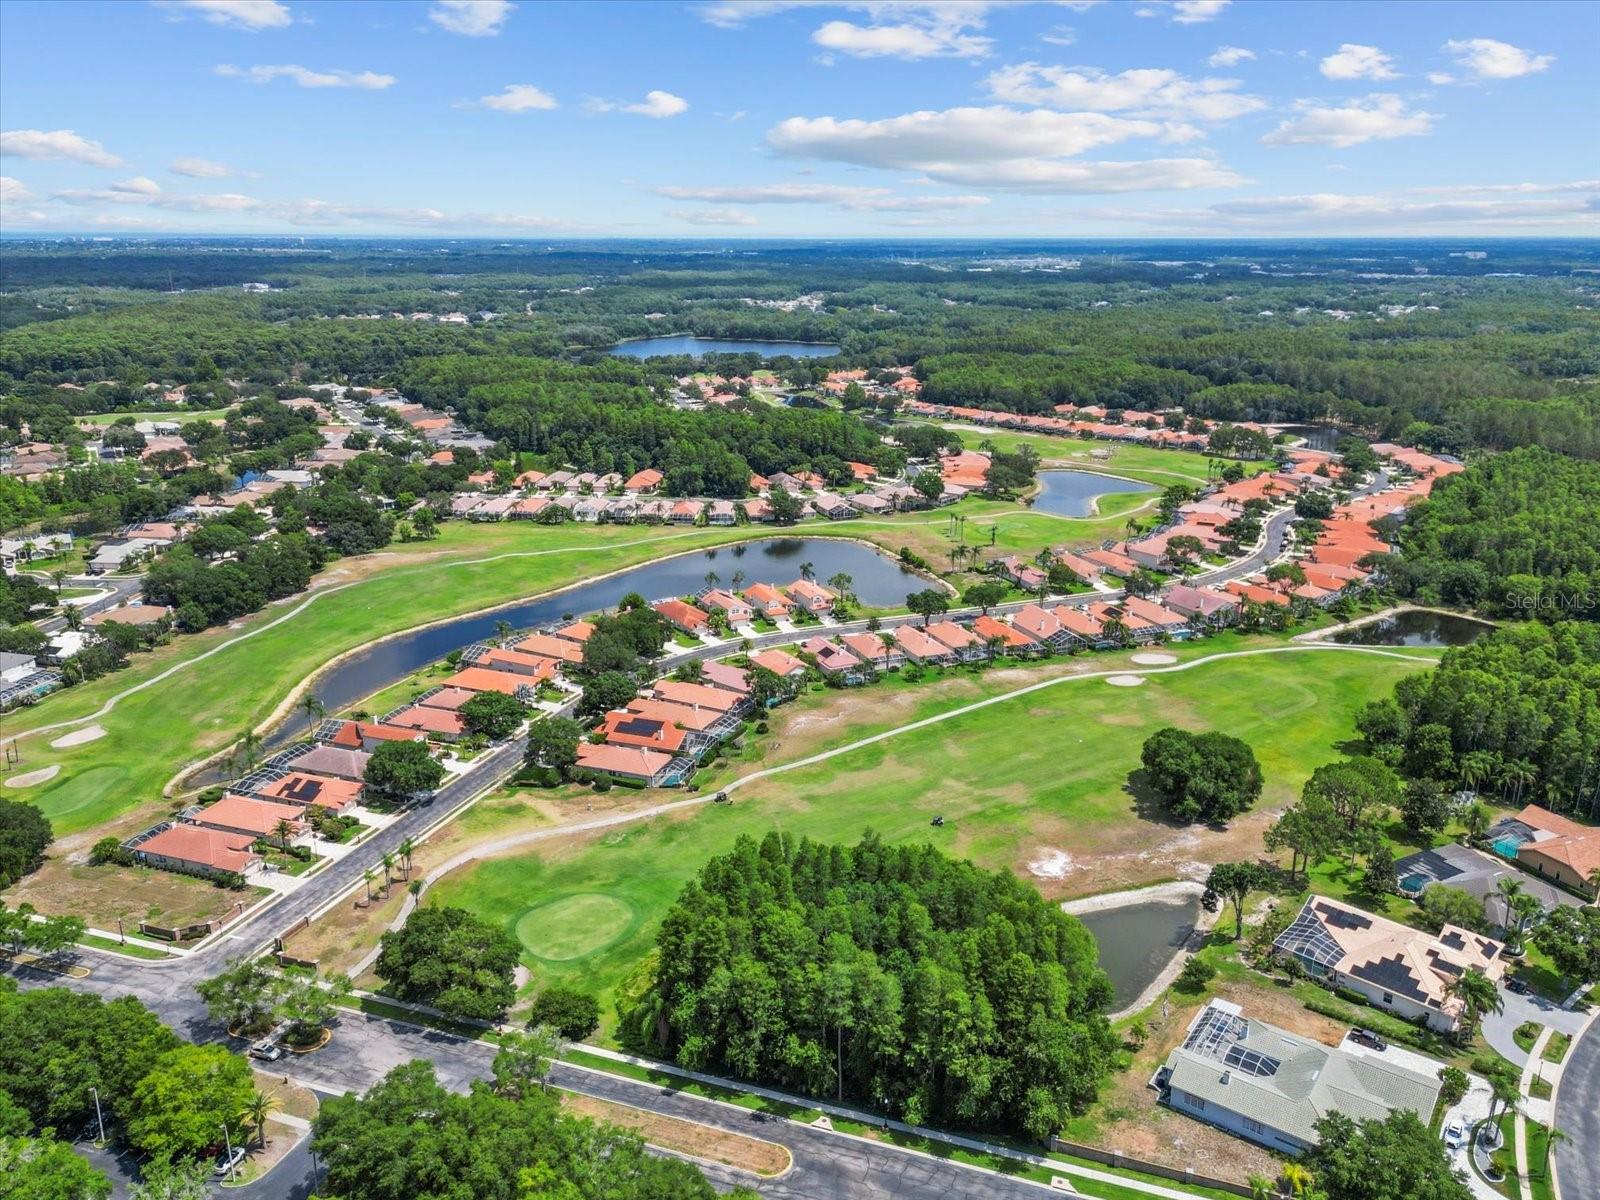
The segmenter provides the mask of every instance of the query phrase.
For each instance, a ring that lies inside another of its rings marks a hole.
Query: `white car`
[[[1444,1128],[1443,1135],[1443,1141],[1447,1148],[1454,1150],[1464,1145],[1467,1140],[1467,1132],[1463,1123],[1459,1121],[1453,1121]]]
[[[231,1154],[226,1154],[217,1161],[214,1173],[219,1178],[229,1176],[243,1161],[246,1156],[246,1149],[241,1146],[233,1148]]]

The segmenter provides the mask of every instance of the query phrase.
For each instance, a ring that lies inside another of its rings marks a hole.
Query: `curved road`
[[[1590,1020],[1586,1029],[1570,1050],[1559,1082],[1555,1106],[1555,1126],[1568,1136],[1566,1141],[1557,1143],[1553,1153],[1562,1200],[1593,1200],[1600,1197],[1600,1016]]]

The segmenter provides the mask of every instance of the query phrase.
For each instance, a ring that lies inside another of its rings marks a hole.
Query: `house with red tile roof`
[[[804,680],[808,670],[806,663],[786,651],[773,647],[750,655],[751,666],[771,671],[782,679],[790,681]]]
[[[1051,610],[1053,617],[1059,622],[1071,645],[1100,648],[1115,644],[1114,639],[1105,634],[1103,617],[1081,606],[1062,604]]]
[[[677,598],[654,602],[651,607],[671,624],[682,631],[693,636],[709,631],[710,627],[709,615],[697,607]]]
[[[623,491],[632,494],[653,494],[659,490],[664,478],[661,472],[650,467],[637,472],[628,478],[623,484]]]
[[[288,822],[290,841],[305,830],[305,809],[299,806],[271,801],[228,792],[219,800],[187,818],[190,822],[210,829],[277,841],[279,822]]]
[[[468,689],[457,687],[441,687],[417,698],[417,703],[421,705],[455,712],[465,703],[478,693]]]
[[[420,704],[414,704],[389,715],[385,720],[386,724],[404,730],[426,735],[429,739],[444,742],[453,742],[464,736],[466,731],[465,722],[459,712]]]
[[[816,658],[818,669],[826,676],[843,679],[847,682],[860,682],[869,672],[868,665],[853,651],[848,648],[819,635],[808,640],[801,645],[800,649]]]
[[[532,633],[516,640],[511,647],[519,652],[569,663],[582,662],[582,647],[571,639],[540,633]]]
[[[371,752],[384,742],[419,740],[416,732],[392,727],[386,724],[355,720],[348,720],[339,723],[332,735],[325,739],[328,744],[344,748]]]
[[[530,687],[534,681],[527,676],[483,667],[467,666],[441,682],[443,687],[458,688],[474,692],[494,691],[515,697],[521,691]]]
[[[723,721],[727,714],[708,708],[695,708],[691,706],[651,697],[637,697],[628,703],[626,711],[670,722],[688,731],[702,733],[710,731],[719,721]]]
[[[1596,896],[1596,887],[1590,881],[1592,873],[1600,868],[1600,827],[1584,825],[1536,805],[1527,805],[1513,820],[1531,831],[1531,836],[1517,847],[1516,860],[1542,877],[1552,879],[1583,894]]]
[[[1047,574],[1034,564],[1016,555],[1009,555],[996,561],[995,566],[999,574],[1010,582],[1030,592],[1037,592],[1047,584]]]
[[[363,787],[359,782],[301,771],[294,771],[254,789],[253,793],[269,800],[278,800],[304,808],[314,806],[336,813],[357,802],[362,795]]]
[[[1055,613],[1031,602],[1011,615],[1011,623],[1014,628],[1037,643],[1059,652],[1069,648],[1074,638],[1064,629],[1061,621]]]
[[[229,833],[192,824],[178,823],[137,841],[131,848],[135,858],[146,865],[183,873],[213,877],[229,872],[241,875],[250,874],[262,865],[263,859],[251,849],[256,838],[247,834]]]
[[[812,614],[819,615],[832,611],[836,596],[833,591],[812,581],[799,579],[787,586],[786,591],[791,601]]]
[[[985,659],[989,656],[987,647],[979,635],[949,619],[929,622],[924,631],[930,638],[948,648],[959,662],[967,662]]]
[[[693,525],[699,518],[705,507],[702,502],[688,499],[683,499],[675,502],[671,505],[668,515],[669,523],[683,525]]]
[[[898,646],[908,659],[923,664],[939,665],[954,662],[957,657],[949,647],[933,638],[914,625],[906,624],[893,628],[892,634]]]
[[[550,636],[583,645],[595,631],[596,627],[592,622],[578,620],[554,630]]]
[[[556,660],[540,655],[527,653],[522,650],[490,646],[484,649],[473,658],[470,665],[525,676],[528,684],[533,685],[552,678],[557,674],[560,664]]]
[[[756,583],[745,587],[743,595],[758,613],[770,619],[782,619],[789,617],[793,606],[790,600],[777,588],[765,583]]]
[[[687,736],[685,730],[671,721],[624,710],[607,712],[597,730],[608,744],[652,750],[674,756],[683,749]]]
[[[1282,593],[1257,584],[1241,580],[1231,580],[1224,584],[1225,590],[1247,601],[1260,605],[1270,605],[1280,607],[1288,607],[1291,601]]]
[[[867,483],[876,479],[878,475],[877,469],[869,464],[847,460],[846,465],[850,470],[855,480],[861,483]]]
[[[672,754],[636,747],[607,743],[599,744],[579,742],[576,768],[643,783],[647,786],[657,786],[672,762]]]
[[[1189,618],[1192,623],[1213,627],[1218,627],[1232,622],[1239,615],[1240,599],[1237,595],[1224,593],[1209,587],[1198,588],[1185,584],[1174,584],[1163,596],[1163,602],[1171,609]]]
[[[998,652],[1010,656],[1023,657],[1035,654],[1042,648],[1038,641],[1019,630],[985,613],[974,619],[972,631],[987,644],[998,643]]]
[[[1141,597],[1129,596],[1124,599],[1122,606],[1125,614],[1130,614],[1150,623],[1158,629],[1175,638],[1184,638],[1192,632],[1192,625],[1188,617],[1163,604]]]
[[[766,499],[752,498],[741,502],[746,516],[749,521],[759,523],[767,522],[773,520],[774,512],[772,506]]]
[[[712,661],[701,664],[701,682],[708,686],[716,687],[742,695],[747,695],[750,690],[749,673],[745,670],[726,663]]]
[[[732,625],[749,623],[754,617],[753,609],[748,601],[722,589],[714,588],[700,594],[698,600],[701,607],[714,612],[721,612]]]
[[[655,698],[697,709],[705,709],[719,713],[735,713],[749,706],[747,700],[738,694],[720,688],[668,679],[655,681],[651,689]]]
[[[1058,551],[1053,554],[1054,563],[1070,571],[1083,582],[1092,586],[1099,581],[1102,568],[1098,565],[1075,553],[1064,551]]]
[[[1123,578],[1129,577],[1139,569],[1139,565],[1125,554],[1115,549],[1095,549],[1082,553],[1081,558],[1095,565],[1103,574],[1111,574]]]

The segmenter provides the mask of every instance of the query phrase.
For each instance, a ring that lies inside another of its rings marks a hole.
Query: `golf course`
[[[463,905],[503,923],[521,941],[535,988],[559,981],[599,993],[609,1029],[617,996],[649,954],[660,916],[699,867],[742,835],[759,836],[772,829],[818,839],[853,841],[868,827],[892,842],[922,838],[989,866],[1013,869],[1051,895],[1086,894],[1178,877],[1190,863],[1256,853],[1271,813],[1291,801],[1314,765],[1336,758],[1354,734],[1353,716],[1362,703],[1388,694],[1397,680],[1436,661],[1431,652],[1363,654],[1313,650],[1274,639],[1227,636],[1176,648],[1179,664],[1147,673],[1142,687],[1112,687],[1103,677],[1126,660],[1112,654],[1024,670],[1012,670],[805,698],[775,720],[770,740],[749,757],[768,768],[834,751],[833,756],[739,787],[729,805],[707,805],[589,836],[543,841],[535,848],[472,864],[439,881],[429,893],[435,903]],[[1252,744],[1267,783],[1261,803],[1227,830],[1175,826],[1154,808],[1137,775],[1142,740],[1164,724],[1228,731]],[[945,714],[946,718],[853,749],[863,739]],[[749,772],[735,764],[719,769],[712,787]],[[826,725],[826,734],[802,732],[808,723]],[[850,719],[817,721],[842,709]]]

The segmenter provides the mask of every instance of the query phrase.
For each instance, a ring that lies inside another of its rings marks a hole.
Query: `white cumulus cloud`
[[[243,79],[256,84],[265,84],[281,78],[288,79],[303,88],[347,88],[369,90],[383,90],[396,83],[396,76],[368,71],[352,71],[340,69],[318,71],[294,64],[274,65],[260,65],[244,68],[223,63],[213,69],[218,76]]]
[[[1544,71],[1556,60],[1553,55],[1537,54],[1488,37],[1448,41],[1444,47],[1456,60],[1461,67],[1480,79],[1510,79]]]
[[[479,102],[482,106],[502,112],[519,113],[530,111],[552,110],[558,107],[558,103],[553,96],[536,86],[529,84],[510,84],[499,93],[481,97]]]
[[[1266,145],[1318,145],[1346,148],[1370,141],[1429,134],[1434,114],[1408,109],[1403,98],[1392,94],[1374,94],[1336,107],[1313,101],[1301,101],[1296,104],[1297,116],[1284,122],[1260,140]]]
[[[1233,67],[1242,62],[1256,59],[1256,53],[1246,48],[1231,46],[1221,46],[1207,59],[1208,65],[1215,67]]]
[[[428,11],[429,20],[444,31],[464,36],[485,37],[498,36],[515,6],[507,0],[437,0]]]
[[[233,174],[232,169],[225,164],[199,157],[185,157],[174,160],[167,168],[171,173],[193,178],[224,178]]]
[[[1178,120],[1225,121],[1266,108],[1265,100],[1239,92],[1240,81],[1216,78],[1191,79],[1169,69],[1132,69],[1113,75],[1094,68],[1066,68],[1027,63],[995,70],[985,81],[994,97],[1010,102],[1079,111],[1104,112],[1125,111],[1141,117]]]
[[[860,25],[841,20],[832,20],[819,27],[812,35],[813,42],[825,49],[838,51],[856,57],[892,57],[904,59],[920,59],[938,57],[982,57],[990,52],[992,41],[986,37],[966,34],[952,27],[927,27],[910,24],[880,25]]]
[[[1168,129],[1161,123],[1090,112],[1021,111],[1002,106],[915,112],[876,121],[791,117],[768,130],[767,142],[774,151],[787,155],[916,172],[936,181],[971,187],[989,187],[1048,192],[1118,191],[1239,185],[1241,178],[1208,158],[1165,159],[1142,162],[1061,162],[1065,158],[1130,139],[1161,137]]]
[[[1320,64],[1321,75],[1331,79],[1342,80],[1365,79],[1382,80],[1396,78],[1392,57],[1377,47],[1351,43],[1342,43],[1337,51],[1323,58]]]
[[[1135,10],[1135,15],[1143,17],[1157,17],[1165,15],[1173,22],[1179,24],[1195,24],[1209,22],[1219,17],[1228,6],[1232,0],[1173,0],[1169,3],[1164,0],[1150,0]]]
[[[597,98],[590,98],[584,104],[590,112],[606,112],[619,111],[656,119],[663,119],[676,116],[688,110],[689,104],[685,99],[667,91],[654,89],[646,93],[644,101],[633,103],[625,103]]]
[[[24,202],[33,198],[33,193],[18,179],[7,176],[0,176],[0,204],[15,204]]]
[[[170,11],[176,16],[192,15],[211,24],[253,32],[286,27],[292,23],[292,16],[287,6],[277,0],[156,0],[157,7]]]
[[[25,129],[0,132],[0,155],[42,160],[65,160],[103,167],[121,166],[123,160],[108,151],[97,141],[87,139],[68,129],[49,131]]]

